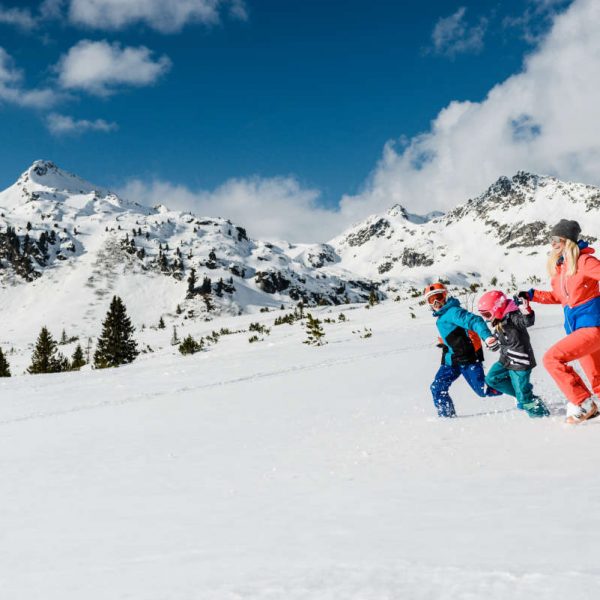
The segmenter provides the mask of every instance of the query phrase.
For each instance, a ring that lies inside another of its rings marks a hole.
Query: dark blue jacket
[[[477,362],[482,359],[478,355],[468,334],[468,330],[475,331],[483,341],[493,335],[482,318],[462,308],[457,298],[449,298],[444,306],[439,311],[434,311],[433,315],[436,319],[436,325],[444,344],[447,348],[443,357],[443,363],[449,366],[453,366]]]

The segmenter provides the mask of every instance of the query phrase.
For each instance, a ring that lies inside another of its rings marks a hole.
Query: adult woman
[[[598,409],[591,392],[578,374],[568,363],[578,359],[596,396],[600,394],[600,292],[598,283],[600,279],[600,261],[591,255],[595,252],[586,242],[578,240],[581,229],[577,222],[563,219],[550,232],[552,249],[548,261],[548,271],[551,277],[551,291],[530,290],[522,293],[534,302],[549,304],[561,304],[564,308],[566,336],[548,350],[543,357],[544,365],[568,400],[566,422],[570,424],[576,424],[599,415]]]

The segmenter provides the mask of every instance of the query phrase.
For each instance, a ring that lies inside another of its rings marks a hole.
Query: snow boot
[[[453,418],[457,416],[453,405],[442,405],[438,407],[438,416],[441,418]]]
[[[578,405],[568,402],[565,423],[570,424],[578,424],[598,416],[599,412],[598,407],[592,398],[590,397],[582,403]]]
[[[529,417],[534,418],[546,417],[550,415],[550,411],[539,397],[534,396],[531,402],[525,403],[522,404],[522,409],[526,411]]]

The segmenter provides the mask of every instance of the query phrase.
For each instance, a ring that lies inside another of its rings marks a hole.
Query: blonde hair
[[[563,256],[566,270],[566,274],[570,276],[576,274],[577,270],[577,264],[580,253],[580,249],[578,244],[569,239],[565,239],[565,245],[563,250],[554,250],[550,252],[547,264],[547,269],[550,276],[556,275],[557,269],[557,263],[561,256]]]

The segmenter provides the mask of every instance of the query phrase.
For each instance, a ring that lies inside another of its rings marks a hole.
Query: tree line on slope
[[[114,296],[102,326],[102,333],[98,339],[93,358],[93,367],[97,369],[115,367],[133,362],[139,354],[137,343],[133,338],[134,328],[121,298]],[[70,360],[58,351],[58,344],[47,328],[43,326],[37,339],[27,373],[32,374],[41,374],[77,371],[87,364],[86,357],[80,343],[78,344]],[[322,321],[314,317],[309,313],[304,314],[304,302],[299,302],[293,313],[275,319],[274,325],[292,324],[296,321],[303,322],[306,318],[305,329],[307,337],[303,344],[318,346],[326,344]],[[194,354],[203,350],[207,343],[216,344],[220,336],[241,333],[246,330],[233,331],[224,328],[198,340],[189,335],[180,342],[174,327],[174,339],[182,355]],[[10,366],[0,347],[0,377],[11,377]],[[270,335],[271,329],[257,322],[250,324],[248,331],[263,335]],[[67,343],[77,340],[76,336],[69,339],[63,329],[61,343]],[[263,341],[256,334],[249,338],[249,342]],[[337,322],[343,322],[347,320],[343,312],[339,314]],[[161,315],[158,328],[165,328],[164,320]],[[371,337],[371,332],[365,328],[366,335],[359,335],[363,338]],[[333,319],[325,318],[324,323],[336,323]],[[260,312],[268,312],[267,308]]]
[[[96,350],[93,356],[93,365],[95,369],[114,367],[132,362],[139,353],[136,342],[133,338],[134,329],[123,302],[118,296],[114,296],[102,326],[102,332],[97,342]],[[78,344],[70,360],[58,351],[58,344],[49,331],[47,327],[43,326],[38,336],[27,373],[34,374],[55,373],[80,370],[87,363],[81,345]],[[0,347],[0,377],[11,377],[10,367]]]

